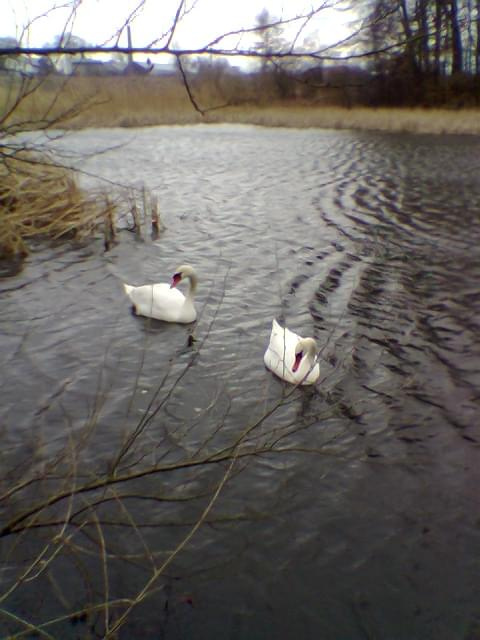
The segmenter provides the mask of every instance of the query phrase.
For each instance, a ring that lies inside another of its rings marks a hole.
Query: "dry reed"
[[[480,134],[480,109],[416,108],[394,108],[344,107],[331,104],[332,95],[327,89],[321,101],[313,103],[294,99],[282,102],[266,101],[259,102],[246,90],[242,95],[243,103],[220,108],[215,107],[230,102],[217,86],[193,86],[194,97],[205,112],[203,116],[194,109],[180,79],[174,76],[159,77],[151,76],[73,77],[51,76],[39,84],[18,106],[4,123],[9,128],[24,123],[45,123],[47,117],[58,127],[72,129],[88,127],[133,127],[180,124],[209,123],[238,123],[285,127],[369,130],[442,134]],[[12,85],[13,79],[0,79],[0,104],[7,104],[9,96],[15,95]]]
[[[24,86],[13,78],[0,78],[0,105],[5,105],[2,111],[7,112],[9,101],[13,101],[20,90],[26,95],[5,121],[4,126],[11,129],[25,128],[24,123],[31,123],[29,128],[33,129],[44,126],[47,121],[60,128],[77,129],[89,127],[124,127],[145,126],[161,124],[182,124],[200,121],[202,116],[195,111],[179,79],[172,77],[161,78],[153,77],[118,76],[106,77],[73,77],[51,76],[40,83],[37,79],[34,88]]]
[[[0,257],[7,258],[27,254],[29,241],[40,238],[56,239],[61,238],[70,238],[83,239],[92,235],[101,223],[107,224],[111,237],[114,233],[114,208],[107,198],[99,198],[97,194],[88,194],[79,188],[73,172],[27,153],[20,153],[13,156],[4,156],[0,169]]]
[[[357,107],[349,108],[337,106],[319,106],[297,103],[276,104],[265,107],[253,106],[241,106],[229,107],[219,112],[207,114],[208,121],[250,124],[272,127],[315,128],[342,130],[348,129],[362,131],[382,131],[396,133],[457,134],[480,134],[480,110],[474,109],[456,110],[452,109],[402,108],[377,108]]]

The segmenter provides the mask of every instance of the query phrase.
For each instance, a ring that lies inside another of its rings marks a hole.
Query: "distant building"
[[[77,76],[103,76],[118,75],[122,73],[122,64],[115,61],[102,61],[89,58],[84,58],[80,60],[73,60],[70,62],[71,68],[70,74]]]
[[[142,75],[150,73],[154,67],[149,58],[144,65],[135,61],[130,57],[128,62],[123,71],[123,74],[127,75],[131,74],[134,75]]]
[[[175,65],[169,64],[153,64],[148,58],[145,63],[141,63],[131,60],[126,64],[120,60],[101,60],[90,58],[79,58],[69,55],[62,55],[59,59],[55,61],[55,68],[56,72],[66,75],[103,77],[107,76],[124,75],[141,75],[150,74],[158,76],[171,75],[176,73]]]

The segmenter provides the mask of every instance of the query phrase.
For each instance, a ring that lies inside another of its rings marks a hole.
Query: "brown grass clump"
[[[9,258],[28,254],[28,245],[31,240],[45,238],[51,239],[66,238],[83,239],[93,234],[101,223],[113,229],[113,221],[114,208],[107,198],[99,199],[97,195],[85,193],[78,185],[72,171],[56,165],[28,153],[21,153],[14,156],[4,157],[0,169],[0,258]]]

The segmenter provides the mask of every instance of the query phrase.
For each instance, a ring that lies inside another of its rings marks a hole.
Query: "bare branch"
[[[180,14],[184,6],[185,2],[185,0],[180,0],[177,10],[174,17],[173,22],[170,29],[170,34],[167,41],[166,46],[167,48],[170,47],[172,41],[179,21],[180,19]],[[180,61],[179,64],[180,66]]]
[[[103,43],[103,47],[109,42],[113,40],[115,41],[115,46],[118,46],[119,41],[122,35],[125,30],[135,19],[141,12],[145,4],[146,0],[139,0],[138,4],[132,10],[123,23],[112,36],[111,36]]]
[[[193,95],[193,93],[188,81],[186,74],[183,67],[181,59],[181,55],[180,54],[176,56],[178,67],[180,71],[185,89],[186,89],[189,99],[195,110],[203,116],[205,112],[200,108]]]

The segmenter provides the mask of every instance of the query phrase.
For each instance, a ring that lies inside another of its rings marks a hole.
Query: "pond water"
[[[480,139],[474,137],[397,135],[214,125],[77,132],[50,143],[85,170],[84,184],[147,186],[158,198],[164,230],[155,241],[139,241],[125,230],[114,248],[105,253],[100,240],[85,247],[36,249],[18,275],[0,280],[0,297],[2,522],[0,588],[3,595],[34,560],[38,561],[2,602],[5,635],[26,629],[13,615],[37,625],[62,618],[44,629],[57,638],[103,637],[106,615],[99,605],[109,602],[110,627],[127,606],[118,599],[139,598],[121,630],[120,638],[258,639],[262,638],[431,640],[476,639],[480,632],[480,422],[479,399],[480,377]],[[190,262],[200,277],[196,301],[199,317],[193,328],[134,317],[121,285],[170,280],[177,265]],[[263,356],[274,316],[298,333],[315,337],[321,347],[321,377],[313,388],[293,389],[264,369]],[[53,496],[58,498],[13,524],[16,515]]]

